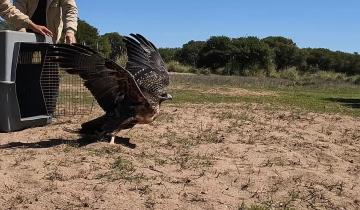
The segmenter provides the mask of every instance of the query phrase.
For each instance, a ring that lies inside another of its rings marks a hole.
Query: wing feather
[[[124,40],[127,48],[128,61],[126,65],[126,69],[133,74],[136,81],[141,89],[145,90],[151,94],[156,95],[157,92],[162,89],[169,85],[169,76],[167,71],[163,60],[157,48],[148,40],[139,34],[130,34],[131,37],[124,36]]]
[[[95,51],[87,47],[79,45],[69,45],[60,44],[56,45],[52,45],[48,50],[47,55],[53,62],[57,62],[60,66],[65,68],[68,73],[81,75],[79,76],[84,79],[84,84],[90,91],[92,93],[99,104],[106,112],[110,112],[116,107],[119,100],[124,98],[125,94],[134,103],[148,103],[130,72],[126,70],[112,61],[106,59]]]

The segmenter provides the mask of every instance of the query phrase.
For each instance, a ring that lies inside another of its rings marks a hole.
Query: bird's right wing
[[[112,61],[106,59],[97,52],[87,47],[80,45],[72,45],[58,44],[56,45],[49,45],[46,59],[56,63],[67,72],[71,74],[78,74],[84,80],[84,84],[91,92],[99,104],[106,112],[111,111],[116,107],[118,103],[125,99],[129,101],[133,104],[148,104],[147,100],[142,93],[131,74],[126,70]]]
[[[158,50],[155,45],[140,34],[129,34],[132,36],[130,37],[125,36],[124,39],[127,49],[128,61],[126,65],[126,69],[133,74],[135,79],[139,86],[145,90],[150,93],[154,93],[164,88],[169,85],[169,75],[164,62]]]

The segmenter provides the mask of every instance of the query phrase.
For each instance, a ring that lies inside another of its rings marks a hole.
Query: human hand
[[[76,43],[76,40],[74,31],[70,30],[68,30],[65,35],[65,43],[68,44],[72,44]]]
[[[29,28],[33,30],[36,33],[38,33],[44,36],[48,36],[53,37],[53,33],[47,28],[45,26],[41,26],[36,24],[32,22],[29,23]]]

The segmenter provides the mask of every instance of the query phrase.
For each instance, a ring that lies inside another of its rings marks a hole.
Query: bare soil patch
[[[245,89],[239,88],[213,88],[205,91],[201,91],[204,93],[208,93],[219,94],[227,96],[276,96],[276,93],[271,91],[253,91]]]
[[[106,142],[87,142],[82,140],[75,134],[64,130],[64,128],[76,129],[83,122],[102,113],[97,108],[91,116],[62,118],[47,127],[29,129],[19,132],[0,135],[0,209],[170,209],[236,209],[254,204],[267,206],[272,208],[319,209],[360,209],[360,119],[338,115],[307,113],[299,111],[277,110],[267,106],[256,104],[220,104],[218,105],[170,105],[163,107],[163,114],[152,125],[141,125],[120,134],[124,139],[118,139],[117,145],[110,145]]]

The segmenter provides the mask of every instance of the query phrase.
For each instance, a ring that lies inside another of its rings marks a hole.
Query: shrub
[[[287,79],[295,81],[299,80],[300,76],[299,73],[296,68],[292,67],[294,68],[290,68],[279,72],[280,74],[280,78]]]
[[[201,70],[200,68],[198,72],[201,74],[206,75],[210,75],[211,74],[211,70],[207,68],[201,68]]]
[[[172,61],[167,64],[167,68],[169,72],[187,73],[190,73],[190,71],[192,68],[192,67],[184,65],[180,63],[175,61]]]
[[[353,83],[357,85],[360,85],[360,75],[357,75],[350,77],[346,80]]]
[[[222,67],[212,70],[212,73],[218,75],[225,75],[229,74],[225,71],[225,67]]]
[[[345,81],[346,79],[346,75],[341,73],[338,73],[330,71],[319,71],[317,72],[316,72],[314,76],[319,79],[329,81],[335,81],[340,80]]]
[[[277,70],[273,69],[270,69],[269,73],[269,77],[274,78],[280,78],[280,74]]]

